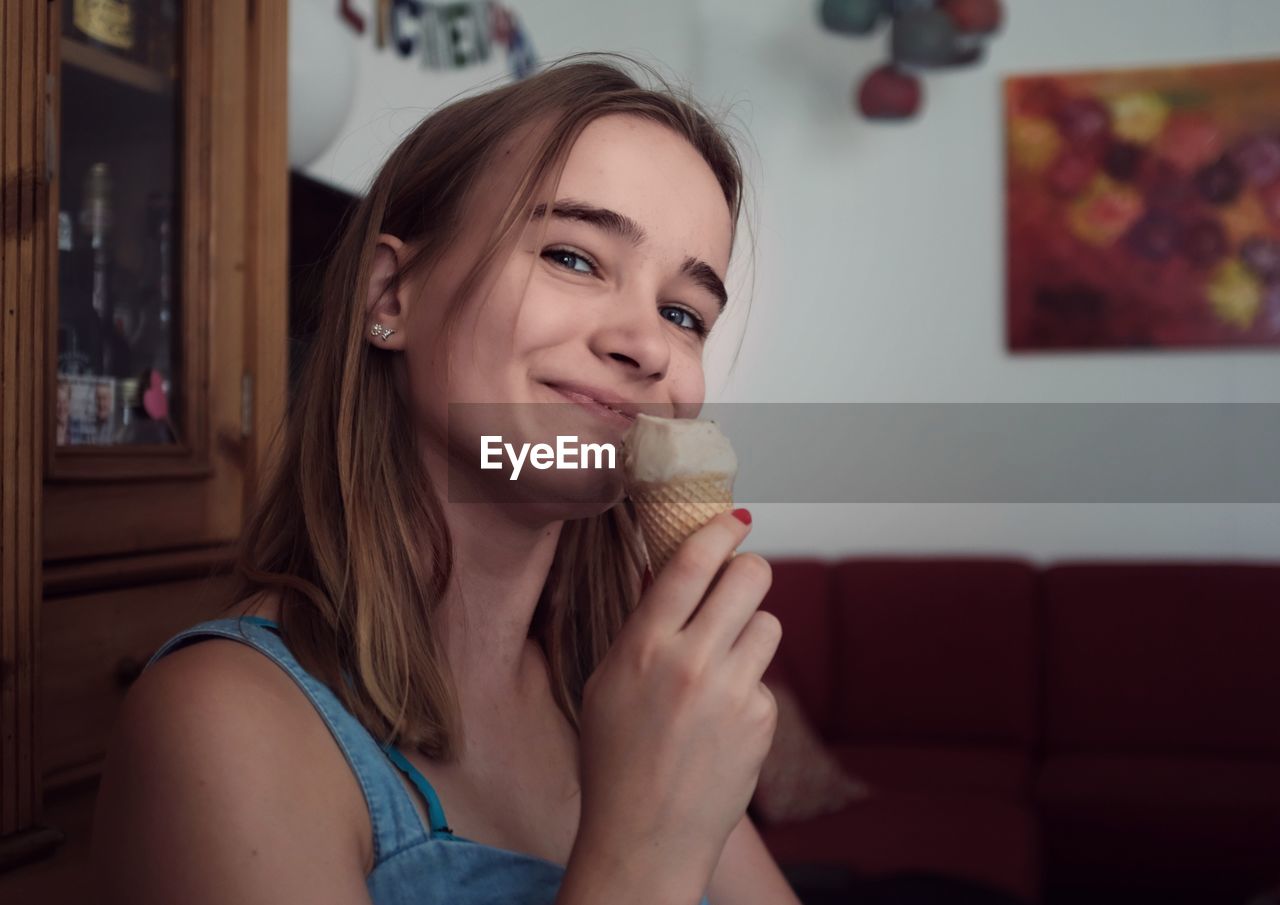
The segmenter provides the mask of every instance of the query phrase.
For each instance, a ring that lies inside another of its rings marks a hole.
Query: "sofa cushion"
[[[802,712],[793,692],[783,683],[771,681],[769,687],[776,700],[778,719],[773,741],[759,772],[752,805],[761,818],[770,822],[802,820],[839,810],[868,795],[868,787],[854,775],[849,774],[838,759],[830,752]]]
[[[1280,673],[1276,641],[1280,636],[1280,569],[1274,566],[1157,564],[1075,565],[1051,567],[1043,577],[1046,628],[1046,741],[1050,751],[1183,754],[1280,754]]]
[[[1222,891],[1233,881],[1240,889],[1258,889],[1280,878],[1280,763],[1220,759],[1101,755],[1058,755],[1047,759],[1038,777],[1036,796],[1044,827],[1046,847],[1055,874],[1076,882],[1121,877],[1150,886],[1183,886],[1200,881]]]
[[[1035,667],[1035,573],[1029,564],[1010,560],[866,559],[841,561],[832,569],[833,620],[837,637],[835,741],[938,742],[1030,746],[1034,738],[1037,689]]]
[[[801,822],[760,826],[761,835],[774,857],[783,865],[821,864],[845,866],[859,874],[870,876],[908,871],[935,872],[985,883],[1034,902],[1037,897],[1039,864],[1037,827],[1033,815],[1023,806],[975,796],[877,794],[842,811]]]
[[[809,559],[771,560],[773,582],[761,608],[777,616],[783,628],[783,640],[768,673],[769,677],[785,683],[794,691],[805,713],[823,736],[830,736],[832,725],[833,654],[835,649],[829,616],[830,584],[829,566],[821,561]]]
[[[1032,762],[1027,752],[1001,747],[951,747],[840,743],[831,746],[832,752],[846,771],[863,779],[870,787],[887,792],[962,794],[987,795],[1007,802],[1028,803],[1032,798]]]

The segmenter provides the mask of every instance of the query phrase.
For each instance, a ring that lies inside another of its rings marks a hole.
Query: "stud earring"
[[[396,331],[379,323],[375,323],[371,328],[371,334],[376,337],[384,341],[388,340]]]

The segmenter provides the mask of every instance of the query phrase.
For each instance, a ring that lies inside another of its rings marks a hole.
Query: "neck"
[[[453,573],[440,608],[443,639],[451,670],[460,686],[501,693],[517,691],[534,613],[552,563],[562,522],[524,526],[497,507],[486,504],[468,504],[445,508],[454,546]]]
[[[536,653],[529,638],[532,620],[554,558],[563,521],[550,518],[536,507],[502,502],[449,502],[447,492],[439,494],[453,543],[453,571],[438,610],[442,644],[465,713],[469,704],[488,708],[517,699],[527,692],[530,655]]]

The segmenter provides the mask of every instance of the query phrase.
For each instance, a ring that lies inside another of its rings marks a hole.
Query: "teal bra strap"
[[[434,790],[417,769],[389,742],[381,746],[392,762],[404,772],[427,801],[431,835],[439,835],[455,839],[452,829],[447,825],[443,809]]]
[[[391,744],[382,745],[383,750],[397,767],[405,773],[427,802],[432,835],[440,835],[456,839],[447,824],[443,809],[434,790],[417,769]],[[272,620],[256,616],[241,616],[243,620],[272,629],[279,629],[278,624]]]

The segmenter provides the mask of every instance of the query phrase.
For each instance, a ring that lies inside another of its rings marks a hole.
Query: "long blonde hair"
[[[365,296],[378,234],[393,233],[416,251],[400,275],[432,265],[458,229],[469,193],[490,162],[493,150],[523,125],[549,123],[485,251],[467,274],[444,316],[449,325],[483,276],[507,236],[525,223],[538,185],[559,174],[573,142],[589,122],[607,114],[628,114],[659,122],[686,138],[714,171],[736,226],[742,206],[742,164],[723,127],[649,69],[660,88],[647,88],[618,65],[578,55],[551,66],[533,77],[449,104],[425,119],[391,154],[343,228],[320,292],[319,323],[286,421],[277,436],[278,454],[267,487],[240,540],[234,602],[268,591],[278,598],[282,629],[293,654],[380,740],[413,747],[431,758],[451,760],[459,711],[433,621],[452,571],[452,542],[443,510],[418,451],[409,413],[396,388],[391,353],[371,349],[365,338]],[[644,551],[629,502],[623,501],[599,515],[565,522],[530,631],[546,652],[555,700],[576,730],[584,683],[606,652],[636,601]]]

